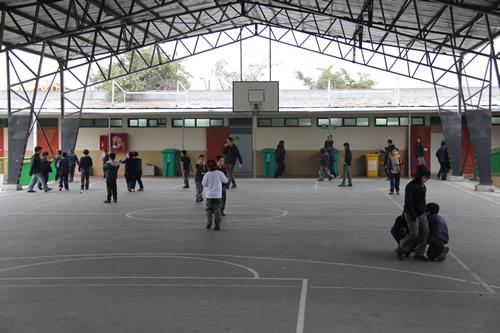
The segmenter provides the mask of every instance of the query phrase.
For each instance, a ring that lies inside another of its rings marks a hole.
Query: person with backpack
[[[415,258],[422,261],[429,261],[425,255],[425,250],[429,235],[429,227],[426,212],[426,189],[425,184],[430,177],[430,171],[424,166],[419,166],[416,170],[415,177],[406,186],[405,190],[404,217],[407,223],[409,231],[400,245],[397,250],[397,255],[400,260],[404,260],[415,246]]]
[[[424,155],[424,151],[428,150],[423,146],[421,137],[417,137],[416,142],[414,145],[414,155],[416,159],[417,157],[418,162],[418,166],[425,166],[426,164]]]
[[[443,181],[447,179],[447,175],[450,169],[450,163],[447,146],[445,141],[442,141],[441,144],[440,148],[436,151],[436,156],[440,165],[440,168],[437,177]]]
[[[389,171],[390,183],[390,195],[394,194],[394,190],[396,190],[396,194],[399,195],[400,189],[400,185],[401,167],[403,163],[399,153],[398,149],[394,147],[391,151],[391,156],[389,156],[387,166]]]
[[[220,230],[221,216],[221,208],[222,188],[224,183],[228,183],[229,180],[227,178],[222,172],[218,170],[216,160],[210,160],[207,162],[208,172],[204,176],[202,181],[202,185],[206,188],[206,196],[207,200],[206,207],[206,217],[207,219],[206,228],[211,230],[212,222],[213,221],[215,225],[214,230]]]
[[[89,188],[89,179],[91,171],[93,164],[92,158],[89,155],[89,150],[85,149],[83,151],[83,155],[85,155],[80,158],[80,160],[78,164],[78,169],[81,175],[81,191],[90,189]]]
[[[118,171],[121,164],[115,160],[116,154],[113,152],[109,154],[109,160],[104,164],[103,168],[105,172],[106,182],[107,193],[107,197],[104,203],[111,203],[112,198],[114,203],[117,203],[117,183]]]
[[[43,170],[42,160],[40,156],[43,147],[37,146],[34,148],[34,153],[31,158],[29,174],[32,178],[28,187],[28,193],[33,193],[37,192],[33,189],[39,179],[42,184],[45,193],[51,190],[47,185],[47,180],[44,175]]]
[[[78,165],[78,157],[75,155],[74,150],[72,150],[67,154],[67,158],[69,167],[69,172],[68,176],[69,178],[68,180],[69,182],[73,182],[75,172],[76,168]]]

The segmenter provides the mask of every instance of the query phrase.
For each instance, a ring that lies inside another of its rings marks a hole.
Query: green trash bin
[[[261,151],[262,165],[262,176],[265,177],[273,177],[275,173],[276,167],[276,156],[275,149],[273,148],[266,148]]]
[[[163,167],[162,169],[163,173],[162,173],[164,177],[176,177],[177,175],[177,156],[178,150],[174,149],[163,149],[162,152]]]

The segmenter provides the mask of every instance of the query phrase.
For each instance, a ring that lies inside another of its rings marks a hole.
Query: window
[[[8,119],[0,119],[0,128],[7,128],[8,126]]]
[[[284,127],[284,118],[272,118],[271,123],[272,121],[272,127]]]
[[[122,127],[123,125],[123,120],[121,119],[110,119],[110,123],[111,127]]]
[[[210,120],[208,119],[196,119],[196,127],[209,127],[210,125]]]
[[[408,118],[406,117],[378,117],[376,118],[375,119],[375,126],[390,126],[394,127],[399,126],[408,126]]]
[[[224,119],[219,118],[217,119],[213,119],[203,118],[197,119],[191,118],[189,119],[172,119],[172,127],[177,127],[175,128],[183,127],[183,121],[184,123],[184,127],[191,128],[197,127],[200,128],[204,128],[214,126],[224,126]],[[165,127],[166,121],[165,119],[159,119],[159,127]],[[160,122],[163,121],[164,123]]]
[[[299,125],[299,120],[296,118],[286,118],[285,121],[285,126],[288,127],[298,127]]]
[[[343,126],[349,127],[354,126],[356,126],[356,118],[343,118]]]
[[[272,127],[271,119],[269,118],[259,118],[258,121],[258,126],[261,127]]]
[[[500,116],[493,116],[492,119],[492,124],[495,125],[500,125]]]
[[[312,125],[312,119],[310,118],[299,118],[299,127],[311,127]]]
[[[210,126],[215,126],[213,127],[220,126],[224,126],[224,119],[210,119]]]
[[[423,117],[413,117],[411,118],[412,122],[412,125],[417,126],[421,126],[425,125],[425,118]]]
[[[159,127],[158,124],[158,119],[148,119],[148,127]]]
[[[330,118],[330,123],[328,118],[318,118],[317,121],[317,126],[320,127],[327,127],[331,124],[332,127],[342,127],[343,125],[343,119],[341,118]]]
[[[356,118],[356,126],[361,127],[368,127],[369,125],[369,118],[365,117],[361,117],[363,118]]]
[[[95,127],[96,128],[107,128],[108,126],[108,119],[104,118],[99,118],[97,119],[81,119],[80,122],[80,127],[85,128]],[[110,120],[110,127],[121,127],[123,126],[123,122],[121,118],[113,118],[111,119]]]
[[[147,127],[148,123],[147,125],[147,119],[145,119],[141,118],[143,119],[138,119],[138,127]]]

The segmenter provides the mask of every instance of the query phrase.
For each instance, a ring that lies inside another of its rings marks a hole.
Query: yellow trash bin
[[[366,154],[365,153],[366,163],[367,177],[378,177],[378,166],[379,154],[370,153]]]

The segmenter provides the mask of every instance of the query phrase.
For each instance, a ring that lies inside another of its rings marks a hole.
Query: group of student
[[[28,193],[35,193],[34,188],[36,184],[40,191],[48,192],[52,190],[48,185],[49,174],[55,171],[55,179],[59,186],[59,191],[62,191],[63,187],[66,191],[69,191],[69,182],[73,182],[76,166],[81,174],[81,191],[89,190],[89,179],[93,163],[91,158],[87,149],[83,150],[83,156],[79,159],[72,150],[68,153],[58,150],[58,155],[54,157],[54,162],[55,170],[52,169],[52,162],[49,158],[49,153],[43,150],[39,145],[34,148],[34,153],[31,158],[29,174],[32,177],[28,189]]]
[[[322,181],[326,178],[330,181],[338,176],[334,167],[335,163],[334,145],[333,136],[329,134],[326,140],[325,139],[324,147],[320,149],[320,154],[319,161],[320,167],[318,173],[319,173],[319,177],[318,181]],[[343,145],[344,149],[344,156],[342,170],[342,182],[337,186],[342,187],[352,187],[351,167],[352,163],[352,152],[350,148],[350,144],[346,141]]]
[[[416,170],[414,178],[406,185],[404,209],[402,215],[397,218],[391,230],[391,233],[398,244],[396,251],[397,256],[400,260],[404,260],[409,257],[411,252],[414,252],[415,259],[423,261],[444,261],[449,250],[447,246],[449,239],[447,223],[439,214],[439,205],[435,203],[426,204],[426,188],[425,184],[430,178],[430,172],[424,165],[419,165]]]
[[[214,230],[220,230],[221,216],[225,216],[225,210],[227,198],[227,190],[237,188],[234,176],[234,169],[238,161],[240,166],[244,163],[239,150],[232,137],[228,137],[225,144],[221,155],[218,155],[213,159],[206,161],[205,155],[199,155],[196,165],[195,178],[194,176],[196,190],[195,201],[199,203],[204,201],[203,196],[203,191],[205,188],[206,204],[206,213],[207,221],[206,228],[209,229],[214,225]],[[181,150],[180,166],[182,171],[182,176],[184,183],[183,189],[189,189],[189,176],[192,169],[192,164],[186,150]]]

